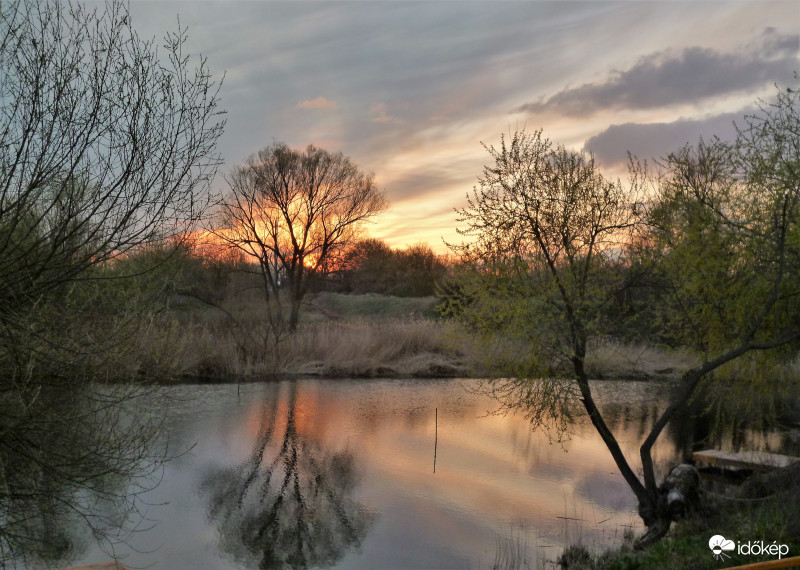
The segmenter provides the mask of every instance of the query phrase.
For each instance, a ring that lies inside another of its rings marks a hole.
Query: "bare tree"
[[[213,81],[203,58],[195,69],[183,48],[187,33],[180,28],[166,37],[163,48],[136,35],[124,0],[109,0],[101,10],[89,10],[77,3],[56,1],[14,0],[0,4],[0,275],[0,317],[3,351],[15,352],[24,342],[17,334],[24,329],[30,332],[30,319],[55,291],[77,280],[95,277],[89,271],[144,244],[186,235],[204,214],[212,199],[207,186],[220,161],[215,147],[224,125],[218,99],[219,84]]]
[[[57,551],[64,543],[54,525],[63,516],[85,520],[96,537],[114,535],[104,520],[91,522],[93,498],[125,511],[126,476],[136,475],[159,430],[151,414],[124,414],[117,405],[134,400],[135,388],[103,390],[80,363],[112,346],[107,322],[141,319],[142,312],[119,285],[120,271],[110,271],[111,262],[153,243],[179,243],[204,215],[214,199],[207,186],[220,161],[215,147],[224,125],[215,83],[202,57],[196,67],[183,47],[187,36],[182,28],[167,36],[162,48],[134,32],[125,0],[108,0],[100,10],[90,10],[76,2],[56,0],[13,0],[0,2],[0,309],[0,566],[26,560],[25,545],[39,544]],[[136,265],[136,272],[147,272],[149,268]]]
[[[362,172],[348,157],[309,145],[304,151],[292,149],[281,143],[276,143],[252,156],[242,165],[234,169],[228,179],[229,191],[223,202],[221,218],[216,234],[228,243],[258,260],[263,281],[264,293],[274,330],[286,323],[290,332],[296,328],[301,304],[309,284],[309,278],[323,267],[328,259],[357,236],[363,222],[387,208],[386,196],[375,185],[373,175]],[[279,292],[287,289],[290,303],[288,320],[283,316]]]

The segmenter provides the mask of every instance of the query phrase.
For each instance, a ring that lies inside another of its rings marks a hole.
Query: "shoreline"
[[[165,385],[178,384],[248,384],[264,382],[277,382],[308,379],[334,381],[346,379],[367,380],[407,380],[411,379],[428,380],[463,379],[471,379],[478,380],[486,377],[482,375],[465,373],[455,371],[451,373],[431,374],[390,373],[383,374],[379,373],[343,374],[296,372],[287,372],[258,375],[223,376],[184,374],[169,380],[155,380],[157,384]],[[636,373],[632,373],[624,376],[590,378],[590,382],[666,382],[673,381],[678,378],[672,375],[652,376]]]

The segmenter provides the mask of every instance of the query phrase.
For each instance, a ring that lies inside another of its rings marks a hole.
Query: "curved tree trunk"
[[[648,444],[652,436],[653,442],[664,427],[657,425],[641,448],[646,451],[647,464],[643,459],[645,476],[643,483],[630,466],[615,437],[605,422],[593,398],[583,364],[583,358],[578,354],[573,359],[573,367],[581,394],[581,400],[595,428],[601,437],[626,482],[638,499],[638,512],[647,528],[646,532],[636,540],[635,546],[638,550],[656,542],[666,535],[673,521],[680,520],[691,506],[696,502],[699,484],[699,475],[693,466],[684,464],[673,468],[660,486],[656,486],[650,451],[652,443]],[[662,418],[664,426],[677,408],[674,403]],[[692,377],[686,392],[691,393],[700,379]],[[686,398],[681,398],[679,403],[684,402]]]
[[[656,542],[666,535],[670,528],[672,522],[681,520],[685,515],[687,511],[695,506],[698,500],[699,480],[699,473],[693,465],[681,464],[672,469],[658,489],[655,504],[655,517],[652,523],[647,525],[648,530],[634,542],[635,549],[642,549]]]

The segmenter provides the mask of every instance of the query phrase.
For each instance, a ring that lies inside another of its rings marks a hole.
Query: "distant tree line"
[[[435,253],[429,245],[420,243],[404,248],[392,248],[380,239],[367,237],[342,246],[340,254],[308,273],[308,290],[313,293],[324,291],[351,294],[365,294],[369,293],[402,297],[420,297],[442,295],[440,289],[451,281],[457,266],[454,257]],[[169,256],[169,286],[163,290],[170,295],[193,297],[208,303],[220,303],[225,297],[246,291],[259,290],[262,286],[258,264],[253,258],[235,249],[215,247],[201,241],[186,240],[176,248],[149,248],[118,262],[116,270],[121,271],[151,265],[157,256]],[[287,286],[285,280],[278,286],[278,291]]]
[[[342,257],[341,265],[335,272],[331,272],[331,286],[342,292],[359,294],[366,293],[373,293],[403,297],[420,297],[436,295],[438,284],[442,283],[451,272],[451,261],[445,256],[436,254],[428,244],[418,243],[403,249],[393,249],[380,239],[368,238],[357,241],[348,248]]]

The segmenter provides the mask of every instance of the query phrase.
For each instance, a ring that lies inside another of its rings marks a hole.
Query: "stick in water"
[[[436,466],[436,458],[438,442],[438,408],[435,408],[435,435],[434,458],[433,471],[435,474]]]

